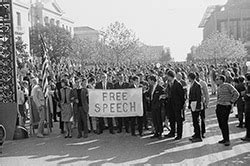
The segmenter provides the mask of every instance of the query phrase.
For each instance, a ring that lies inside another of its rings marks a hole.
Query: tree
[[[101,32],[101,40],[104,44],[110,48],[110,53],[111,53],[110,57],[114,58],[116,62],[117,63],[127,61],[127,60],[132,61],[134,55],[138,54],[139,49],[139,45],[138,44],[139,40],[135,35],[135,33],[127,28],[126,27],[124,23],[116,22],[112,24],[112,22],[107,28],[107,29]]]
[[[37,26],[32,27],[30,33],[30,45],[33,56],[41,57],[42,55],[42,41],[40,37],[42,36],[43,39],[46,44],[46,45],[48,52],[48,57],[49,55],[51,61],[54,62],[58,63],[60,61],[61,57],[65,57],[65,58],[69,56],[71,51],[72,51],[72,38],[70,33],[62,28],[57,26],[51,25],[44,26],[40,25],[35,25]]]
[[[231,59],[237,59],[245,57],[247,53],[243,43],[241,41],[237,40],[236,40],[232,37],[230,37],[226,34],[224,33],[216,32],[202,42],[200,46],[197,47],[196,53],[194,56],[195,59],[211,59],[215,60],[215,63],[218,59],[222,60]]]
[[[163,50],[159,59],[160,62],[168,62],[172,60],[171,55],[170,48],[164,48],[164,50]]]
[[[21,68],[19,69],[23,68],[25,63],[28,62],[29,55],[27,51],[26,52],[27,46],[27,44],[23,42],[22,38],[19,36],[17,37],[16,38],[16,54],[17,58],[18,68]]]

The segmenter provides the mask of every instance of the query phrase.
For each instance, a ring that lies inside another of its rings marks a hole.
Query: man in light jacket
[[[38,78],[35,78],[32,80],[33,86],[31,93],[31,97],[32,97],[39,114],[39,118],[40,118],[38,126],[38,130],[37,137],[41,138],[44,137],[43,134],[44,125],[45,117],[45,98],[40,85],[42,81],[41,78],[39,81]]]

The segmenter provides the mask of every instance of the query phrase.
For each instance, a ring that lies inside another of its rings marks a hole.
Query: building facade
[[[65,14],[56,1],[57,0],[33,0],[31,4],[30,14],[31,26],[35,26],[37,24],[41,24],[45,26],[51,24],[51,25],[55,25],[59,27],[61,27],[70,32],[73,37],[74,31],[73,27],[74,25],[74,21],[66,16]]]
[[[85,40],[85,39],[93,41],[98,41],[99,39],[99,32],[96,30],[87,26],[82,26],[80,27],[74,27],[74,36],[79,38],[80,39]]]
[[[30,22],[29,14],[30,8],[30,1],[28,0],[13,0],[13,19],[14,27],[15,37],[21,37],[24,43],[27,44],[27,50],[25,51],[29,52],[30,49],[29,44],[30,43],[29,36],[29,29],[31,25]]]
[[[247,49],[248,49],[248,53],[250,56],[250,1],[248,0],[228,0],[228,2],[224,5],[209,6],[206,11],[199,26],[199,28],[203,28],[203,40],[207,38],[211,34],[217,31],[222,32],[234,37],[235,39],[240,40],[244,42]]]

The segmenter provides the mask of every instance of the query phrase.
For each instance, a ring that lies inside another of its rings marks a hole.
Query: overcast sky
[[[57,0],[57,1],[61,8],[65,11],[67,15],[75,21],[75,26],[89,26],[95,29],[99,30],[106,27],[111,23],[118,21],[123,22],[128,28],[133,30],[142,42],[149,45],[163,45],[170,48],[173,58],[177,61],[184,61],[188,52],[190,52],[191,45],[198,45],[202,39],[202,29],[199,29],[198,26],[207,7],[207,6],[217,4],[225,4],[226,0],[70,0]]]

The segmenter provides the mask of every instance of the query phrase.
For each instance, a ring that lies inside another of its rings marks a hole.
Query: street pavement
[[[24,140],[8,141],[4,144],[3,154],[0,154],[0,166],[16,166],[59,165],[105,165],[109,166],[116,165],[192,165],[209,165],[213,166],[230,165],[250,165],[250,142],[243,142],[239,139],[245,136],[245,129],[236,128],[238,121],[234,113],[230,115],[230,130],[231,146],[227,147],[217,143],[221,138],[221,134],[218,125],[215,113],[215,96],[211,100],[209,107],[206,111],[206,126],[207,130],[206,137],[203,142],[191,143],[189,139],[193,133],[192,119],[189,110],[186,114],[186,120],[184,124],[184,130],[183,139],[176,141],[172,139],[164,139],[160,140],[156,139],[150,139],[150,135],[146,135],[142,137],[135,137],[125,133],[112,135],[105,131],[103,135],[98,135],[90,133],[88,138],[76,139],[77,134],[75,129],[73,138],[69,139],[65,139],[58,129],[58,123],[55,123],[52,133],[44,138],[40,138],[32,137]],[[167,134],[168,130],[164,132]]]

